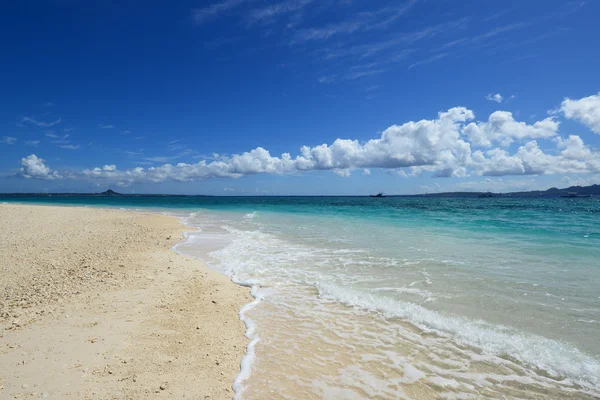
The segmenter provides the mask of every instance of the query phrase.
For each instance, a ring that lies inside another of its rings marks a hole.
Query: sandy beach
[[[0,398],[101,399],[185,398],[196,399],[229,399],[233,397],[232,383],[238,372],[247,344],[244,325],[239,319],[239,308],[252,300],[248,289],[234,284],[226,277],[209,269],[199,261],[175,253],[171,248],[184,239],[185,228],[175,218],[147,213],[88,208],[14,205],[2,204],[0,211]]]

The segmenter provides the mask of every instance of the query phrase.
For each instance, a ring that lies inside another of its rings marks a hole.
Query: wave
[[[443,336],[449,336],[458,343],[480,349],[486,354],[498,356],[507,356],[529,366],[545,372],[556,379],[569,378],[575,383],[592,390],[600,390],[600,362],[570,345],[535,335],[526,334],[509,328],[480,321],[444,315],[415,304],[378,296],[327,283],[322,282],[318,284],[319,296],[350,306],[381,313],[387,318],[398,318],[411,323],[424,330]]]
[[[255,334],[256,326],[252,320],[245,314],[260,303],[262,299],[258,294],[257,286],[252,286],[251,294],[255,299],[250,303],[245,305],[240,311],[240,319],[246,326],[246,331],[245,335],[250,341],[247,347],[246,353],[242,359],[240,371],[234,380],[233,389],[235,393],[234,400],[240,400],[245,389],[244,382],[250,377],[252,365],[254,364],[255,358],[255,347],[260,339],[258,335]],[[247,283],[238,281],[232,279],[233,282],[247,287]]]

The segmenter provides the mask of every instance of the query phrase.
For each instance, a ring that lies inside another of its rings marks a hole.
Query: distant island
[[[501,193],[487,192],[451,192],[431,193],[416,195],[413,196],[440,197],[477,197],[481,198],[492,197],[570,197],[568,198],[585,197],[600,196],[600,185],[595,184],[590,186],[573,186],[561,189],[555,187],[545,190],[528,191]]]
[[[381,197],[453,197],[476,198],[505,197],[566,197],[570,198],[591,197],[600,197],[600,184],[595,184],[590,186],[573,186],[561,189],[555,187],[542,191],[540,190],[502,193],[488,192],[450,192],[430,193],[410,195],[387,195]],[[127,194],[119,193],[111,189],[98,193],[0,193],[0,197],[26,197],[30,196],[51,197],[73,197],[77,196],[98,197],[115,197],[119,196],[136,197],[142,197],[159,196],[164,197],[168,196],[177,197],[214,197],[209,195],[183,195],[161,194]],[[326,196],[329,197],[358,197],[356,196]]]
[[[111,189],[109,189],[103,192],[98,194],[100,196],[121,196],[124,194],[118,193],[116,192]]]

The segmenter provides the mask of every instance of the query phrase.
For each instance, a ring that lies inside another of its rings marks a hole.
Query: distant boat
[[[384,192],[381,192],[375,195],[370,195],[370,197],[377,197],[375,198],[387,197],[382,193]]]

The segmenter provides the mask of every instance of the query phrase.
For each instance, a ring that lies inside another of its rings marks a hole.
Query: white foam
[[[453,379],[449,379],[438,376],[432,376],[428,378],[430,382],[438,386],[445,387],[449,387],[453,388],[458,387],[458,385],[457,381]]]
[[[411,364],[406,362],[403,366],[403,382],[406,383],[413,383],[418,381],[424,377],[427,376],[422,371],[416,368]]]
[[[419,305],[364,293],[348,288],[322,282],[318,286],[319,294],[323,297],[363,309],[380,312],[389,318],[399,318],[412,323],[427,331],[431,331],[444,336],[448,335],[461,344],[482,349],[484,353],[499,356],[505,355],[543,371],[556,378],[569,377],[582,386],[594,390],[600,390],[600,363],[572,346],[536,335],[529,335],[498,325],[491,325],[481,321],[469,320],[465,318],[448,316],[427,309]]]
[[[234,399],[241,399],[244,389],[244,382],[250,377],[255,358],[255,345],[259,342],[260,338],[255,334],[256,326],[252,320],[246,316],[247,312],[258,305],[261,301],[261,298],[258,294],[258,286],[253,286],[251,290],[251,295],[255,298],[252,302],[244,306],[240,311],[240,319],[246,326],[246,331],[245,335],[251,342],[248,344],[246,353],[242,359],[240,372],[238,374],[235,378],[232,387],[235,393]],[[232,279],[234,282],[247,287],[247,283],[242,282]]]

